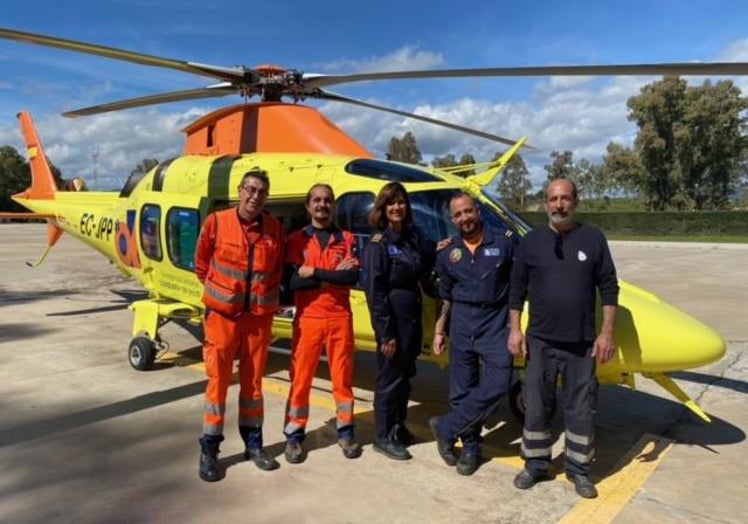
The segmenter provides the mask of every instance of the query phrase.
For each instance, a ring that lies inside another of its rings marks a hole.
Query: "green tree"
[[[29,163],[26,160],[14,147],[8,145],[0,147],[0,211],[22,212],[26,209],[11,200],[11,196],[27,189],[31,184],[31,172]],[[57,188],[60,189],[65,185],[60,170],[47,159]]]
[[[476,161],[473,155],[469,153],[464,153],[460,158],[458,165],[463,165],[467,166],[476,164]],[[467,177],[475,174],[475,170],[472,168],[470,168],[457,172],[460,176]]]
[[[697,87],[688,87],[685,81],[676,76],[670,76],[643,87],[640,94],[629,99],[629,120],[636,122],[639,131],[634,145],[646,175],[640,182],[638,189],[651,209],[724,209],[737,189],[737,179],[746,166],[746,112],[748,101],[731,81],[721,81],[713,85],[708,81]]]
[[[0,211],[23,211],[22,207],[11,200],[11,196],[24,190],[29,187],[31,178],[29,166],[25,159],[20,155],[16,149],[10,146],[0,147]]]
[[[476,162],[472,154],[467,153],[462,155],[458,161],[454,154],[450,153],[442,157],[435,157],[432,161],[432,166],[436,169],[457,167],[464,165],[474,165]],[[475,170],[472,168],[462,170],[451,170],[455,175],[466,177],[475,174]]]
[[[642,197],[646,197],[640,190],[646,183],[647,174],[637,152],[633,149],[625,147],[619,143],[613,142],[609,142],[606,148],[606,153],[603,157],[602,171],[603,175],[607,180],[611,191],[623,192],[624,194]],[[649,207],[648,201],[644,204]]]
[[[523,158],[518,154],[512,158],[503,171],[502,176],[497,188],[498,192],[501,196],[503,202],[511,209],[520,213],[525,210],[528,192],[532,189],[532,185],[528,177],[529,171]],[[502,154],[497,152],[493,160],[497,160]]]
[[[433,167],[438,169],[452,167],[459,165],[455,156],[455,155],[450,153],[442,157],[434,157],[431,163]]]
[[[389,143],[387,157],[388,160],[403,162],[417,165],[422,162],[422,155],[418,147],[416,137],[410,132],[406,132],[402,139],[392,137]]]
[[[543,166],[547,174],[547,180],[550,181],[560,178],[568,179],[576,182],[579,174],[578,167],[574,164],[573,153],[567,150],[562,153],[554,150],[550,155],[553,163]]]

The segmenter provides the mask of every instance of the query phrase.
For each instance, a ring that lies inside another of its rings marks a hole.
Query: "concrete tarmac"
[[[485,462],[473,477],[461,477],[440,460],[426,425],[429,417],[446,411],[447,374],[434,364],[421,363],[415,382],[408,424],[421,440],[410,448],[415,459],[400,464],[372,451],[372,393],[376,367],[373,355],[359,352],[356,360],[357,434],[366,447],[360,460],[345,460],[335,441],[334,412],[326,364],[322,362],[313,391],[307,462],[293,466],[283,461],[283,411],[288,390],[287,355],[270,355],[265,383],[265,441],[271,452],[280,457],[281,469],[265,473],[242,459],[243,444],[235,430],[237,385],[229,393],[226,439],[221,456],[227,478],[209,485],[196,476],[204,385],[199,330],[170,323],[161,330],[171,349],[152,372],[135,372],[126,361],[126,348],[131,336],[132,315],[126,305],[145,296],[142,290],[80,241],[64,235],[45,263],[34,270],[24,265],[43,251],[46,226],[0,224],[0,380],[2,384],[0,431],[0,523],[228,522],[371,523],[412,522],[462,523],[505,522],[637,522],[748,522],[748,483],[744,474],[748,462],[746,394],[748,390],[748,333],[742,306],[748,294],[748,245],[612,243],[620,277],[641,286],[716,328],[728,341],[728,354],[718,364],[674,374],[675,381],[713,417],[707,425],[651,381],[637,376],[637,391],[619,387],[602,387],[598,409],[595,475],[601,497],[591,501],[579,499],[562,475],[522,493],[512,487],[512,477],[523,467],[518,455],[521,428],[504,405],[486,428]],[[559,432],[562,420],[558,414],[553,424]],[[562,457],[553,464],[560,472]]]

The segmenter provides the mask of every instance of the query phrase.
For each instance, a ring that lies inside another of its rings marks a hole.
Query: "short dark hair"
[[[449,200],[449,205],[453,201],[462,198],[468,198],[474,203],[476,203],[476,200],[471,194],[460,191],[458,191],[451,195],[451,196]]]
[[[264,185],[266,190],[270,191],[270,181],[266,171],[259,168],[253,168],[244,174],[240,182],[239,187],[243,187],[247,179],[251,178],[255,178],[261,181]]]
[[[311,186],[306,195],[305,200],[305,204],[308,205],[310,201],[311,196],[314,190],[319,188],[323,188],[328,190],[331,196],[333,201],[335,201],[335,196],[334,191],[330,184],[324,183],[316,183]]]
[[[374,207],[370,213],[369,217],[369,221],[371,225],[379,229],[386,229],[388,225],[385,210],[386,206],[390,204],[398,197],[402,197],[406,204],[406,214],[404,218],[404,224],[408,225],[413,222],[413,216],[408,193],[404,186],[398,182],[389,182],[381,188],[375,200]]]

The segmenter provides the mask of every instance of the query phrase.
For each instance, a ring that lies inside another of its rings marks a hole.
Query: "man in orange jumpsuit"
[[[245,174],[239,186],[239,203],[237,207],[215,212],[206,219],[199,238],[196,253],[196,275],[204,285],[203,301],[206,307],[203,357],[208,380],[206,395],[199,472],[200,479],[211,482],[221,479],[218,463],[219,444],[222,440],[227,391],[232,381],[234,359],[239,358],[239,431],[246,445],[245,458],[254,462],[260,469],[271,470],[278,467],[278,462],[263,449],[262,436],[263,411],[262,378],[265,370],[273,317],[279,306],[279,290],[283,270],[284,236],[282,226],[276,218],[263,211],[271,187],[265,171],[254,170]]]
[[[333,223],[334,197],[332,188],[326,184],[315,184],[307,194],[305,205],[311,219],[310,225],[289,235],[287,243],[286,268],[290,276],[289,287],[293,290],[296,313],[294,323],[290,372],[292,384],[288,399],[284,432],[287,442],[284,455],[288,463],[301,463],[306,456],[302,445],[309,416],[309,396],[323,346],[326,348],[337,411],[338,442],[346,458],[358,458],[361,454],[361,447],[354,439],[353,396],[352,386],[354,362],[354,342],[349,295],[350,287],[357,282],[359,262],[354,253],[355,240],[352,233],[338,229]]]

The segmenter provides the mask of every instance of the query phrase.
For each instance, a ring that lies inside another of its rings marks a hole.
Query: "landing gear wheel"
[[[519,422],[524,423],[525,415],[525,405],[522,392],[524,384],[522,380],[517,380],[512,386],[509,393],[509,406],[513,414]],[[550,410],[548,414],[548,420],[551,420],[555,415],[557,406],[555,398],[551,402]]]
[[[144,336],[139,336],[132,339],[128,348],[128,359],[132,367],[137,370],[142,371],[148,370],[152,368],[156,355],[156,345],[152,340]]]

